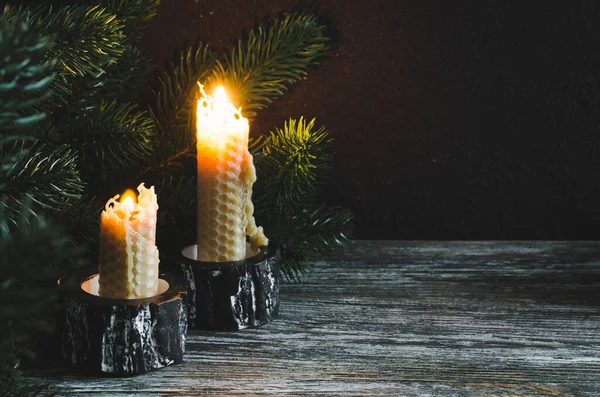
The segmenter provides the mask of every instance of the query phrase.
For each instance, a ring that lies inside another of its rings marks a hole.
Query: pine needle
[[[22,141],[15,141],[10,145],[0,148],[0,198],[4,198],[0,205],[5,207],[5,213],[9,222],[16,224],[18,219],[24,210],[30,211],[32,215],[38,216],[38,211],[58,211],[68,206],[80,198],[83,188],[76,165],[77,156],[65,145],[56,146],[48,145],[38,141],[31,146]],[[28,201],[32,201],[31,207],[23,204]]]
[[[106,8],[109,13],[113,14],[124,24],[123,31],[130,41],[137,41],[141,39],[145,24],[156,16],[161,0],[102,0],[101,5]]]
[[[277,20],[268,28],[261,27],[250,32],[246,40],[241,40],[233,47],[228,55],[220,58],[215,65],[215,73],[208,82],[208,86],[224,84],[233,95],[233,102],[242,107],[245,117],[253,117],[256,111],[262,109],[286,91],[289,85],[303,78],[307,73],[307,67],[318,64],[318,59],[325,55],[328,38],[325,34],[325,26],[320,24],[314,14],[304,13],[292,13],[281,20]]]
[[[190,148],[195,141],[192,126],[196,101],[194,101],[198,94],[197,83],[206,79],[215,63],[216,55],[206,44],[199,42],[196,45],[183,51],[180,55],[172,64],[168,65],[168,69],[159,80],[160,89],[155,92],[156,104],[150,111],[160,133],[160,141],[156,153],[156,159],[160,161],[171,157],[182,150]]]
[[[281,245],[283,256],[283,274],[289,281],[299,281],[309,268],[309,261],[334,248],[345,244],[351,235],[353,215],[342,208],[332,207],[322,203],[319,197],[319,188],[326,181],[332,157],[328,150],[331,141],[324,126],[315,128],[316,119],[307,122],[301,117],[299,120],[289,119],[282,128],[276,128],[265,141],[261,149],[254,157],[257,170],[257,180],[254,191],[255,213],[258,224],[263,225],[267,234]]]
[[[156,135],[155,125],[147,112],[140,110],[138,106],[132,103],[119,104],[115,101],[101,103],[91,108],[76,110],[71,117],[63,122],[60,130],[56,129],[54,138],[60,142],[68,143],[73,147],[78,149],[79,162],[85,174],[98,173],[104,173],[121,169],[145,160],[152,152]]]
[[[46,61],[45,55],[52,42],[47,35],[42,35],[39,29],[26,23],[26,19],[17,13],[6,12],[0,15],[0,57],[2,64],[0,71],[0,134],[12,133],[17,128],[21,130],[28,128],[46,116],[38,111],[38,107],[48,100],[51,93],[50,88],[55,76],[52,72],[55,63]]]
[[[33,352],[29,350],[31,334],[43,331],[49,335],[52,331],[53,315],[58,307],[56,293],[56,281],[60,276],[69,272],[79,264],[74,260],[79,252],[64,235],[60,227],[32,214],[31,202],[27,201],[23,203],[24,208],[16,224],[11,224],[4,208],[0,208],[0,325],[0,396],[35,396],[50,395],[47,385],[26,385],[21,381],[20,362],[24,356],[33,357]]]
[[[292,119],[286,121],[282,129],[276,128],[264,142],[261,152],[256,154],[255,161],[258,172],[256,195],[257,207],[271,211],[274,207],[278,213],[288,211],[288,206],[297,207],[298,204],[312,199],[316,192],[317,185],[328,170],[331,157],[327,150],[331,140],[328,136],[325,127],[322,126],[314,131],[315,125],[315,118],[308,122],[302,118],[298,120]]]

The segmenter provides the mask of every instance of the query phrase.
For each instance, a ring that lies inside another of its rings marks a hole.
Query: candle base
[[[237,330],[264,325],[276,317],[279,310],[280,277],[279,272],[281,259],[280,250],[272,243],[267,247],[261,247],[260,252],[253,254],[241,261],[221,262],[206,262],[195,260],[196,245],[190,245],[174,250],[162,263],[173,272],[180,271],[186,280],[188,303],[188,323],[190,328],[204,330],[222,331]]]
[[[64,308],[58,318],[58,333],[60,338],[61,356],[69,363],[77,366],[78,370],[88,373],[117,376],[128,376],[141,374],[173,364],[181,364],[185,347],[185,337],[187,329],[187,313],[184,282],[177,275],[166,273],[160,275],[159,290],[156,296],[140,299],[116,299],[101,297],[97,293],[98,275],[87,273],[62,278],[58,281],[60,298]]]

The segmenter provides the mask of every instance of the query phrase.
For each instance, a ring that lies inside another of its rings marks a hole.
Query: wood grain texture
[[[234,332],[216,333],[189,331],[184,363],[134,378],[94,378],[70,375],[65,368],[36,375],[56,383],[60,396],[479,396],[600,396],[600,242],[412,242],[358,241],[345,250],[334,253],[315,264],[316,270],[301,284],[283,284],[280,317],[264,327]]]

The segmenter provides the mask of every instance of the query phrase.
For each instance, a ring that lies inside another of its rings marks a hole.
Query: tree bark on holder
[[[58,318],[58,328],[62,357],[84,372],[103,375],[124,376],[142,374],[151,370],[182,362],[187,328],[187,313],[185,291],[185,284],[179,276],[167,273],[160,275],[158,296],[141,299],[117,299],[105,298],[89,292],[89,286],[97,282],[97,274],[87,273],[65,277],[59,280],[59,296],[64,308]]]
[[[279,311],[280,269],[281,257],[280,250],[272,243],[267,247],[262,247],[259,253],[244,260],[228,262],[205,262],[192,259],[190,253],[195,251],[196,245],[189,245],[172,251],[163,263],[172,271],[180,271],[186,281],[188,302],[188,324],[191,329],[225,331],[242,329],[264,325],[276,317]]]

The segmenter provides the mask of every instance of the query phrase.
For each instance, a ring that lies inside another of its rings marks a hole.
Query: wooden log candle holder
[[[195,260],[197,245],[188,245],[183,248],[173,250],[163,263],[171,271],[180,271],[186,281],[188,302],[188,323],[190,328],[202,330],[224,331],[237,330],[264,325],[276,317],[279,311],[280,269],[281,255],[279,249],[272,243],[267,247],[261,247],[259,252],[249,253],[245,260],[226,262],[206,262]]]
[[[167,273],[160,275],[158,295],[141,299],[115,299],[98,296],[98,275],[87,273],[65,277],[59,280],[59,297],[64,308],[58,318],[58,328],[62,357],[82,371],[94,374],[118,376],[128,376],[141,374],[173,364],[181,364],[185,348],[185,340],[187,328],[187,313],[184,282],[179,276]]]

